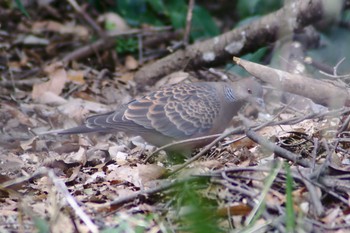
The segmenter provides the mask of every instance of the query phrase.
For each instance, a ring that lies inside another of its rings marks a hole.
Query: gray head
[[[261,85],[255,80],[251,78],[248,78],[233,82],[225,87],[224,93],[226,100],[233,101],[231,102],[238,101],[247,101],[258,107],[264,107],[264,102],[262,97],[263,95],[263,89]]]

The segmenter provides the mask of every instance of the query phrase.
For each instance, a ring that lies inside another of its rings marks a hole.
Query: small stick
[[[183,41],[183,42],[186,47],[189,43],[191,27],[192,19],[194,4],[195,0],[189,0],[189,2],[187,14],[186,21],[186,26]]]

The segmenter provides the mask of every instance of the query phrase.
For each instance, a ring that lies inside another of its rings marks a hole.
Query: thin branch
[[[183,41],[183,42],[186,47],[189,43],[191,28],[192,20],[193,10],[195,2],[195,0],[189,0],[188,11],[187,10],[186,22],[186,26]]]
[[[104,30],[102,30],[100,26],[91,18],[89,14],[88,14],[80,7],[76,1],[77,0],[67,0],[68,2],[78,14],[82,16],[86,22],[90,24],[93,29],[99,34],[99,36],[103,37],[105,34]]]
[[[98,233],[99,232],[97,226],[93,223],[89,217],[81,208],[77,203],[74,198],[69,192],[64,182],[56,176],[53,170],[42,167],[30,176],[26,177],[20,177],[16,179],[0,184],[1,189],[10,187],[11,186],[25,182],[44,175],[47,175],[52,181],[57,188],[59,192],[61,192],[64,196],[69,205],[70,205],[75,212],[86,225],[90,231],[94,233]]]
[[[48,176],[49,176],[57,188],[64,196],[69,205],[72,207],[75,212],[86,225],[90,231],[94,233],[98,233],[99,231],[97,227],[92,221],[89,217],[81,208],[77,203],[73,196],[70,194],[64,182],[56,176],[52,169],[51,169],[47,171]]]
[[[251,129],[248,128],[246,132],[247,137],[266,148],[274,152],[278,156],[282,158],[286,159],[304,167],[310,167],[310,162],[307,160],[301,158],[297,155],[285,149],[278,146],[271,142],[270,142],[259,135]]]
[[[215,145],[220,141],[229,135],[242,131],[244,129],[241,127],[239,127],[227,133],[223,133],[212,142],[204,147],[200,152],[190,159],[180,166],[178,167],[170,173],[170,175],[174,174],[186,167],[190,164],[198,159],[203,155]]]
[[[92,43],[87,45],[83,47],[81,47],[68,54],[63,57],[62,61],[65,63],[85,57],[95,52],[110,48],[115,45],[115,38],[122,36],[130,36],[139,34],[152,33],[161,31],[165,30],[169,30],[173,27],[166,27],[155,28],[144,30],[134,29],[122,32],[118,31],[114,31],[108,32],[107,36],[105,36]]]

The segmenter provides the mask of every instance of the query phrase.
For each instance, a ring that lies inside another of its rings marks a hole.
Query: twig
[[[45,169],[39,169],[30,176],[24,176],[13,179],[10,180],[0,184],[0,189],[9,188],[11,186],[23,183],[24,182],[34,179],[38,177],[40,177],[48,173],[47,172]]]
[[[326,169],[329,167],[331,159],[331,155],[329,147],[327,143],[322,138],[321,142],[326,151],[327,155],[326,160],[316,169],[314,171],[310,176],[310,180],[318,180],[321,175],[326,173]]]
[[[301,157],[285,149],[280,147],[269,141],[263,138],[251,129],[247,129],[246,134],[248,138],[268,149],[272,151],[278,156],[282,158],[286,159],[304,167],[310,167],[310,162],[304,159],[298,157]]]
[[[230,183],[237,183],[237,182],[231,178],[227,176],[227,174],[224,170],[221,174],[222,178],[229,183],[226,183],[228,184],[222,182],[221,184],[231,190],[237,191],[245,195],[253,200],[258,194],[259,193],[257,193],[251,189],[246,188],[248,187],[242,188],[237,185],[238,186],[234,186]]]
[[[105,37],[96,41],[91,44],[81,47],[68,54],[63,57],[62,62],[65,63],[69,63],[70,61],[77,60],[81,58],[85,57],[95,52],[97,52],[101,50],[109,48],[113,46],[115,42],[113,38],[109,37]]]
[[[316,216],[319,217],[323,215],[324,213],[324,209],[319,197],[318,198],[316,187],[307,179],[303,180],[303,182],[309,193],[310,200],[314,208],[315,213],[316,211]]]
[[[63,181],[58,178],[55,174],[52,169],[51,169],[47,171],[48,176],[49,176],[57,188],[64,196],[68,203],[73,209],[75,212],[86,225],[90,231],[94,233],[98,233],[99,232],[97,226],[93,223],[89,217],[81,208],[77,203],[74,198],[69,192],[66,186]]]
[[[350,121],[350,115],[348,116],[347,117],[345,121],[344,121],[342,125],[337,131],[337,135],[338,135],[348,128]]]
[[[143,62],[143,37],[143,36],[142,33],[138,34],[137,39],[138,37],[138,57],[139,62],[140,66]]]
[[[209,73],[211,73],[218,77],[222,80],[225,81],[229,79],[228,75],[223,72],[220,71],[213,68],[209,68]]]
[[[90,24],[95,31],[99,34],[99,36],[103,37],[105,34],[105,33],[98,24],[96,24],[94,20],[90,17],[90,15],[85,12],[78,4],[76,1],[77,0],[67,0],[69,4],[73,7],[76,12],[84,18],[86,22]]]
[[[133,29],[125,32],[115,31],[108,32],[107,36],[101,38],[93,43],[80,48],[66,55],[62,60],[65,64],[73,60],[79,59],[83,57],[87,56],[95,52],[102,50],[107,49],[111,47],[115,44],[115,38],[122,36],[127,36],[136,35],[140,33],[152,32],[156,32],[165,30],[169,30],[173,27],[166,27],[155,28],[144,30]]]
[[[183,41],[183,42],[186,47],[189,43],[191,29],[192,19],[193,9],[195,1],[196,0],[189,0],[188,9],[186,19],[186,24],[184,36]]]
[[[222,135],[218,137],[214,140],[214,141],[207,145],[198,153],[193,157],[180,166],[178,167],[169,174],[172,175],[186,167],[190,164],[195,161],[207,152],[213,146],[227,136],[241,131],[244,129],[241,127],[239,127],[227,133],[220,134]]]
[[[26,177],[22,177],[0,184],[0,188],[7,188],[13,185],[25,182],[35,178],[40,177],[44,175],[48,175],[48,177],[52,180],[54,184],[57,188],[64,196],[66,199],[68,203],[73,209],[75,212],[86,225],[90,231],[94,233],[98,233],[99,232],[97,227],[96,226],[91,220],[84,212],[77,203],[74,198],[69,192],[64,182],[57,177],[52,169],[48,169],[43,167],[39,169],[34,173],[30,176]]]
[[[314,171],[316,166],[316,159],[318,147],[319,143],[317,138],[314,138],[313,142],[313,146],[314,146],[313,150],[311,154],[312,156],[312,160],[311,165],[312,171]]]
[[[306,221],[313,225],[317,226],[323,229],[324,231],[322,232],[338,231],[338,230],[345,231],[345,229],[346,229],[350,228],[350,224],[337,224],[335,225],[325,224],[321,222],[316,222],[315,220],[307,218],[303,218],[301,223],[299,224],[304,224],[304,221]],[[317,232],[316,230],[315,232]],[[321,232],[323,231],[319,231]]]
[[[287,109],[290,103],[284,107],[281,111],[276,114],[275,115],[272,119],[262,124],[256,126],[252,126],[252,127],[254,130],[258,130],[264,128],[266,126],[268,126],[275,123],[272,121],[275,119]],[[244,138],[248,136],[245,135],[237,139],[229,141],[223,144],[223,146],[225,146],[233,143],[240,140],[244,139]]]
[[[36,84],[44,82],[42,81],[44,80],[39,78],[35,78],[20,80],[14,80],[12,77],[12,73],[11,76],[11,80],[4,80],[0,81],[0,86],[9,87],[13,88],[14,89],[20,87],[24,87],[22,86],[29,87],[27,86],[31,87]]]
[[[342,62],[347,58],[345,57],[344,57],[334,66],[333,70],[333,74],[334,76],[338,76],[337,72],[338,68]]]
[[[322,178],[318,180],[321,182],[316,181],[313,177],[312,179],[312,174],[308,177],[304,176],[302,172],[299,172],[299,176],[294,176],[296,177],[303,182],[306,180],[307,180],[312,184],[320,188],[325,192],[330,195],[336,198],[340,201],[346,205],[349,205],[348,200],[339,195],[338,193],[332,190],[334,188],[334,184],[333,186],[325,184],[322,184],[326,182],[322,179]]]
[[[177,141],[167,144],[161,147],[160,147],[153,152],[148,156],[146,158],[143,162],[145,163],[154,155],[160,151],[163,150],[170,148],[174,146],[186,144],[195,142],[204,140],[216,138],[220,136],[222,134],[213,134],[215,135],[210,135],[206,136],[193,138]]]

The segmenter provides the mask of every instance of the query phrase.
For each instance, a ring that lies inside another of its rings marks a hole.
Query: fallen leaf
[[[86,155],[86,149],[85,149],[82,147],[81,146],[77,152],[72,152],[64,158],[64,162],[68,164],[73,163],[78,163],[83,165],[85,164],[87,160]]]
[[[36,137],[34,137],[30,139],[25,141],[21,141],[20,145],[23,151],[29,150],[34,148],[35,146],[36,141],[38,138]]]
[[[11,114],[12,118],[18,120],[19,122],[20,123],[27,126],[33,127],[33,125],[30,118],[19,110],[18,108],[9,104],[3,103],[1,105],[5,111],[6,111]]]
[[[67,73],[67,78],[74,83],[79,84],[85,84],[84,76],[85,72],[80,70],[79,71],[73,70],[69,70]]]
[[[51,20],[47,21],[38,21],[33,23],[31,28],[33,33],[41,33],[47,31],[55,32],[59,32],[61,30],[62,24]]]
[[[58,107],[58,110],[63,114],[70,117],[71,118],[76,118],[76,119],[80,118],[80,119],[84,118],[83,116],[89,112],[93,112],[98,113],[106,112],[111,110],[109,106],[102,104],[90,101],[88,101],[80,99],[69,99],[65,104]]]
[[[147,182],[158,179],[165,174],[166,170],[164,167],[161,167],[154,164],[137,164],[138,174],[139,172],[139,178],[140,178],[143,185]]]
[[[17,171],[19,172],[26,164],[25,163],[21,158],[16,155],[12,153],[7,154],[1,153],[0,156],[0,162],[1,160],[0,167],[0,171],[4,174],[8,174],[12,172]]]
[[[47,93],[52,93],[55,95],[49,94],[50,97],[53,97],[54,95],[59,96],[61,93],[67,80],[67,73],[63,66],[64,65],[60,62],[56,62],[46,67],[45,70],[47,72],[50,79],[46,82],[44,83],[36,84],[33,86],[32,95],[33,100],[37,101],[38,102],[43,102],[47,103],[51,101],[47,98]]]
[[[133,56],[129,55],[127,57],[126,55],[125,62],[125,67],[129,70],[134,70],[138,68],[138,62]]]
[[[83,38],[87,38],[89,35],[89,31],[87,28],[80,25],[75,25],[75,23],[69,22],[65,24],[61,24],[61,23],[54,21],[50,20],[48,21],[44,21],[34,22],[32,26],[32,32],[37,33],[35,34],[46,32],[54,32],[62,34],[73,34]]]
[[[108,150],[109,153],[112,159],[116,161],[118,165],[119,164],[122,165],[127,163],[127,161],[128,153],[123,152],[126,148],[125,146],[121,145],[117,145],[113,146],[110,146]]]
[[[326,224],[330,224],[335,223],[335,220],[340,216],[342,212],[340,208],[341,207],[335,207],[335,208],[328,210],[325,217],[324,217],[320,220]]]
[[[127,83],[128,82],[133,80],[134,78],[134,73],[132,72],[127,72],[123,73],[121,77],[119,79]]]
[[[218,209],[217,212],[217,213],[220,217],[237,216],[245,216],[249,214],[252,209],[253,208],[247,205],[248,204],[240,203],[236,203],[238,204],[233,203],[229,206],[223,207]]]
[[[39,95],[36,99],[32,98],[37,102],[43,104],[49,104],[47,105],[57,106],[62,105],[68,102],[66,100],[58,95],[54,93],[49,91],[45,91],[45,87],[43,87],[38,89],[37,90],[37,91],[42,92],[40,96]],[[34,86],[33,89],[34,91]],[[42,90],[39,90],[40,89]]]
[[[23,44],[28,45],[47,45],[49,44],[49,40],[42,38],[36,37],[38,36],[29,35],[24,37],[23,37],[21,41]],[[20,41],[15,41],[18,42]]]

